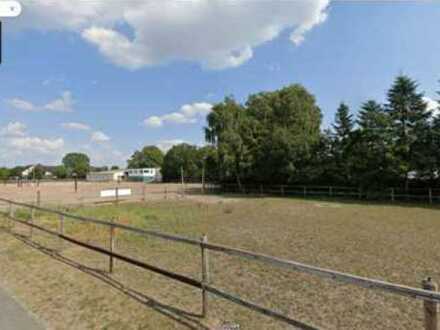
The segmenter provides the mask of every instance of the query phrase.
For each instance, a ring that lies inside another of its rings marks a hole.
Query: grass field
[[[191,201],[156,201],[143,204],[73,208],[69,212],[105,219],[116,218],[123,223],[145,228],[197,238],[206,232],[211,242],[247,249],[318,266],[417,287],[427,275],[440,281],[440,209],[406,205],[372,205],[346,202],[271,198],[226,198],[215,203],[204,203]],[[210,299],[210,316],[205,320],[190,315],[200,313],[201,306],[200,292],[153,274],[116,261],[114,274],[110,277],[102,271],[107,270],[108,258],[67,243],[63,244],[62,258],[49,257],[40,247],[59,248],[58,241],[42,234],[34,235],[34,248],[5,232],[0,230],[0,282],[16,295],[30,310],[46,322],[51,329],[146,329],[219,328],[226,324],[239,324],[242,329],[285,329],[285,325],[217,298]],[[210,264],[213,284],[251,300],[286,313],[292,318],[327,329],[421,329],[423,325],[422,302],[342,284],[308,275],[278,269],[211,252]],[[117,250],[158,266],[200,279],[200,253],[199,248],[118,232]],[[108,244],[108,231],[98,226],[67,221],[66,234],[103,246]],[[56,228],[56,218],[43,214],[38,214],[39,221],[48,227]],[[16,227],[14,232],[27,233],[28,229]]]

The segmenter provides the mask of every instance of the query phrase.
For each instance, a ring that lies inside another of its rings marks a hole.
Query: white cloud
[[[50,112],[73,112],[73,107],[74,101],[72,95],[70,91],[64,91],[60,97],[49,102],[43,105],[36,105],[29,101],[19,98],[14,98],[6,101],[7,104],[13,108],[27,112],[41,112],[45,111]]]
[[[161,127],[166,123],[181,124],[190,124],[197,123],[200,118],[204,118],[212,109],[212,105],[208,103],[200,102],[202,103],[196,103],[183,105],[178,112],[171,113],[160,116],[151,116],[146,118],[143,123],[146,127],[150,127],[154,128]]]
[[[0,129],[0,160],[4,165],[13,166],[20,164],[27,164],[41,162],[53,164],[60,156],[64,149],[64,140],[61,138],[47,138],[32,136],[28,135],[26,125],[20,122],[10,122],[8,125]]]
[[[148,127],[160,127],[163,125],[163,121],[161,117],[157,116],[153,116],[146,118],[144,121],[144,125]]]
[[[7,126],[1,129],[0,130],[0,134],[1,136],[10,137],[18,137],[25,136],[26,134],[26,125],[20,122],[9,122]]]
[[[172,112],[174,113],[167,114],[161,117],[161,118],[163,121],[164,122],[168,122],[178,124],[183,124],[194,123],[197,121],[196,118],[190,117],[187,116],[182,113],[176,112]]]
[[[423,97],[423,99],[426,103],[427,105],[427,109],[430,111],[432,111],[432,114],[435,116],[439,114],[440,114],[440,106],[439,102],[436,101],[428,97]]]
[[[72,98],[71,92],[67,91],[66,91],[64,92],[63,92],[61,97],[50,102],[43,106],[43,109],[48,111],[59,112],[70,112],[74,111],[72,107],[74,102]]]
[[[66,129],[73,130],[81,130],[86,131],[91,129],[90,126],[87,125],[82,123],[74,122],[70,122],[66,123],[62,123],[61,126]]]
[[[19,110],[31,112],[32,111],[37,111],[37,110],[34,104],[25,100],[18,98],[15,98],[5,101],[12,107]]]
[[[107,142],[111,140],[109,136],[108,136],[104,133],[100,131],[94,131],[91,136],[91,140],[92,142],[101,143]]]
[[[211,112],[212,108],[212,104],[201,102],[202,103],[198,103],[188,104],[181,107],[181,111],[185,116],[190,117],[194,117],[198,115],[205,116]]]
[[[12,148],[14,148],[18,151],[26,151],[40,153],[49,153],[57,151],[64,147],[64,141],[62,138],[52,139],[47,139],[36,137],[16,137],[18,138],[13,138],[8,141],[8,145]]]
[[[178,145],[184,143],[189,143],[184,140],[178,139],[174,139],[170,140],[162,140],[157,142],[156,145],[156,146],[164,152],[166,152],[170,149],[175,145]]]
[[[304,39],[305,33],[325,20],[329,0],[254,1],[240,0],[201,0],[185,1],[163,0],[119,2],[107,1],[43,0],[39,1],[23,0],[23,14],[13,22],[20,28],[33,28],[43,30],[67,30],[79,33],[84,40],[96,46],[100,53],[116,65],[133,70],[143,67],[181,60],[196,62],[207,68],[220,69],[239,66],[252,58],[254,48],[278,37],[285,29],[291,33],[290,38],[293,43],[300,44]],[[117,29],[122,22],[131,29],[129,36]]]

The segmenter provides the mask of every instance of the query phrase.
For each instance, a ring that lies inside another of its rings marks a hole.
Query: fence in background
[[[440,201],[440,188],[411,188],[407,190],[400,188],[391,188],[379,190],[367,190],[355,187],[327,186],[288,185],[279,185],[247,184],[239,186],[236,184],[222,184],[221,189],[223,193],[234,193],[260,195],[287,196],[299,196],[306,197],[310,196],[321,197],[334,197],[370,200],[403,201],[425,202],[432,204]]]
[[[132,202],[143,202],[155,200],[180,199],[193,190],[200,192],[206,192],[210,191],[207,184],[205,190],[201,184],[157,184],[153,183],[149,184],[145,184],[141,182],[104,182],[97,183],[83,182],[79,182],[76,186],[73,180],[69,182],[63,182],[58,185],[55,183],[18,187],[12,186],[2,189],[0,186],[0,197],[10,198],[19,201],[39,206],[44,205],[78,205],[107,203]]]
[[[199,240],[142,229],[118,223],[74,215],[59,211],[0,198],[0,201],[8,206],[8,211],[1,213],[7,221],[7,228],[12,232],[14,222],[30,228],[29,237],[32,241],[32,234],[34,229],[41,231],[58,238],[60,242],[65,241],[102,254],[109,257],[109,273],[114,272],[113,259],[118,259],[139,268],[150,271],[201,290],[202,310],[202,316],[206,317],[209,312],[209,293],[262,314],[302,329],[316,329],[316,327],[294,320],[278,311],[268,308],[242,298],[211,285],[209,277],[209,251],[213,251],[231,256],[239,257],[273,266],[316,276],[369,289],[374,289],[398,295],[422,300],[425,314],[425,329],[430,330],[438,330],[438,305],[440,301],[440,295],[437,291],[437,285],[429,278],[422,282],[423,289],[416,288],[358,276],[322,268],[241,249],[210,243],[206,235]],[[116,230],[126,231],[143,235],[200,247],[201,261],[201,281],[187,276],[166,270],[119,253],[115,250]],[[82,222],[91,223],[105,227],[109,233],[109,249],[104,248],[84,242],[64,234],[64,222],[66,218]],[[39,211],[57,215],[59,220],[58,231],[48,229],[36,223],[35,211]],[[28,219],[20,219],[15,214],[18,208],[30,210]]]

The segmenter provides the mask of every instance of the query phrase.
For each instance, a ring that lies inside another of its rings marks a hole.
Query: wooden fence
[[[206,317],[209,313],[209,293],[267,316],[302,329],[317,329],[316,327],[291,318],[278,311],[260,305],[211,285],[209,278],[209,251],[212,251],[259,262],[272,266],[303,273],[365,288],[378,290],[388,293],[418,299],[423,301],[425,317],[425,329],[430,330],[438,330],[438,306],[440,302],[440,294],[437,290],[437,285],[429,278],[423,281],[421,289],[340,272],[263,254],[217,244],[209,243],[206,235],[199,240],[175,235],[137,228],[132,226],[70,214],[60,211],[1,198],[0,201],[8,206],[8,211],[1,213],[7,221],[7,229],[13,231],[13,224],[17,223],[29,227],[29,236],[32,240],[33,229],[39,230],[58,238],[60,242],[65,241],[102,254],[109,257],[109,272],[114,272],[113,265],[113,259],[118,259],[139,268],[150,271],[201,290],[202,306],[202,316]],[[126,231],[143,235],[200,247],[202,281],[158,267],[119,253],[115,249],[114,243],[116,230]],[[64,234],[64,222],[66,218],[81,222],[91,223],[109,228],[110,249],[95,246]],[[35,223],[35,211],[39,211],[57,215],[59,220],[58,231],[47,229]],[[29,218],[24,220],[14,216],[18,208],[30,210]]]
[[[440,201],[440,188],[411,188],[407,190],[400,188],[390,188],[378,190],[366,189],[355,187],[298,185],[279,185],[245,184],[240,187],[236,184],[221,184],[221,191],[225,193],[235,193],[259,195],[288,196],[299,196],[306,197],[310,196],[319,197],[333,197],[357,199],[372,200],[405,201],[426,202],[432,204]]]
[[[186,192],[191,192],[195,190],[199,193],[202,192],[213,192],[209,189],[203,190],[202,185],[185,184],[185,186],[174,184],[148,184],[127,182],[122,182],[118,184],[111,182],[97,184],[91,183],[82,184],[75,192],[73,181],[71,186],[60,190],[55,187],[41,187],[36,186],[27,190],[19,188],[12,192],[13,199],[22,202],[39,206],[72,205],[79,205],[109,203],[130,202],[146,202],[152,200],[157,200],[180,199],[184,197]],[[0,191],[0,197],[9,198],[10,191]],[[101,196],[102,191],[113,191],[111,195]],[[125,193],[130,190],[129,194]]]

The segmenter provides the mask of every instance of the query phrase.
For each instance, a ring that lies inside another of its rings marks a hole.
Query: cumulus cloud
[[[10,137],[16,137],[25,136],[26,134],[26,125],[20,122],[9,122],[7,126],[0,129],[0,134],[1,136]]]
[[[303,42],[305,33],[325,20],[329,0],[254,1],[238,0],[201,0],[185,1],[163,0],[119,2],[107,1],[43,0],[39,1],[23,0],[23,14],[13,22],[21,28],[32,28],[46,30],[67,30],[79,33],[84,40],[97,47],[98,51],[110,61],[119,66],[133,70],[146,66],[150,66],[180,60],[196,62],[207,68],[220,69],[239,66],[252,58],[254,48],[276,38],[284,31],[290,31],[290,40],[297,45]],[[130,30],[129,35],[117,28],[124,23]]]
[[[70,91],[65,91],[59,98],[52,100],[45,104],[41,105],[37,105],[27,100],[19,98],[14,98],[5,101],[11,107],[15,109],[27,112],[45,112],[43,111],[52,112],[73,112],[73,107],[74,101],[72,95]]]
[[[440,114],[440,106],[439,102],[436,101],[428,97],[423,97],[423,99],[427,105],[427,109],[430,111],[432,111],[432,114],[435,116],[439,114]]]
[[[27,126],[20,122],[11,122],[4,127],[0,129],[0,161],[5,164],[16,165],[18,161],[22,164],[31,163],[35,162],[36,159],[40,160],[44,159],[51,163],[63,150],[64,146],[64,140],[61,138],[47,138],[31,136],[27,133]]]
[[[91,129],[90,126],[87,125],[82,123],[74,122],[70,122],[66,123],[62,123],[61,125],[64,129],[73,130],[79,130],[86,131]]]
[[[147,117],[144,121],[144,126],[153,128],[162,127],[165,123],[182,124],[190,124],[197,123],[199,119],[204,117],[210,112],[212,108],[212,104],[201,102],[199,103],[195,103],[183,105],[178,112],[171,113],[160,116],[153,116]]]
[[[8,141],[8,145],[13,148],[19,151],[27,151],[46,154],[60,150],[64,147],[64,141],[62,138],[52,139],[48,139],[36,137],[30,137],[24,136],[26,137],[22,137],[12,138]]]
[[[156,146],[164,152],[166,152],[174,146],[177,145],[184,143],[188,143],[187,141],[179,139],[173,139],[171,140],[162,140],[157,142],[156,145]]]
[[[102,143],[107,142],[111,140],[110,137],[106,135],[106,134],[101,131],[96,131],[92,133],[91,137],[91,141],[97,143]]]
[[[30,102],[27,101],[19,98],[14,98],[6,101],[12,107],[23,111],[27,111],[31,112],[32,111],[36,111],[36,109],[35,105]]]

